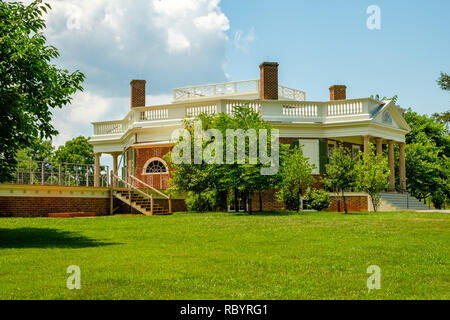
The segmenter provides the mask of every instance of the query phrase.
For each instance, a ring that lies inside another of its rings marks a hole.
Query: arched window
[[[145,168],[145,173],[148,174],[154,174],[167,173],[168,171],[166,166],[161,160],[155,159],[149,162]]]

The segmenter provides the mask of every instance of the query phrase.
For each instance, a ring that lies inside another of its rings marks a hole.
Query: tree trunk
[[[349,213],[347,211],[346,201],[343,189],[342,191],[342,195],[344,208],[345,214]]]
[[[260,212],[264,211],[262,209],[263,202],[262,204],[262,193],[263,192],[259,191],[259,210]]]
[[[296,210],[297,208],[296,212],[298,213],[300,208],[300,192],[297,192],[296,199]]]
[[[374,212],[377,212],[377,208],[375,204],[375,201],[373,196],[370,196],[374,210]]]
[[[248,209],[249,207],[248,211],[251,216],[252,212],[252,198],[250,195],[248,198]]]
[[[242,201],[244,204],[244,212],[246,213],[248,212],[247,207],[247,201],[248,197],[246,193],[244,193],[242,197]]]
[[[199,211],[202,212],[203,212],[202,202],[201,192],[198,193],[199,205]]]
[[[238,191],[236,187],[234,190],[234,202],[235,212],[238,212],[239,211],[238,204]]]

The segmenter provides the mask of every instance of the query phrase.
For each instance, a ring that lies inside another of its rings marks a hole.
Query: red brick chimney
[[[329,87],[330,93],[330,101],[339,100],[345,100],[346,98],[346,86],[344,85],[334,85]]]
[[[145,97],[146,93],[146,80],[133,80],[130,82],[131,90],[131,108],[145,106],[146,101]]]
[[[278,63],[274,62],[264,62],[260,64],[260,99],[263,100],[267,99],[270,100],[278,100]]]

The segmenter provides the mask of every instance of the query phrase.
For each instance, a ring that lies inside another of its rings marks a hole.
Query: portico
[[[390,172],[389,178],[389,182],[388,191],[392,192],[396,191],[395,180],[395,153],[394,155],[395,144],[399,145],[399,156],[398,160],[399,170],[399,192],[406,192],[406,179],[405,146],[405,142],[390,140],[385,140],[379,137],[371,137],[367,135],[363,137],[364,141],[364,152],[367,153],[368,151],[368,145],[371,139],[375,140],[376,150],[376,155],[382,155],[383,151],[383,143],[386,143],[388,146],[388,164]]]

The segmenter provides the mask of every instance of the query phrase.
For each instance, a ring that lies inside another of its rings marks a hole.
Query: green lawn
[[[357,213],[346,215],[339,213],[317,213],[269,213],[252,215],[223,213],[191,214],[182,213],[171,216],[123,216],[63,219],[45,218],[0,218],[0,299],[450,299],[450,215],[441,213]],[[81,290],[66,289],[66,270],[69,265],[78,265],[81,269]],[[367,275],[366,270],[369,265],[378,265],[381,269],[381,289],[369,291],[366,286]]]

